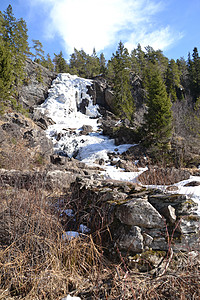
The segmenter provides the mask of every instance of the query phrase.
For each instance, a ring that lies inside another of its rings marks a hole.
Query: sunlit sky
[[[111,58],[112,53],[116,51],[120,39],[128,49],[130,51],[137,47],[138,42],[143,47],[150,45],[156,50],[160,48],[167,57],[176,59],[181,57],[188,58],[188,52],[192,52],[194,47],[198,48],[200,53],[200,0],[92,0],[0,0],[0,10],[4,12],[10,3],[12,5],[14,16],[18,19],[22,17],[27,24],[29,39],[29,45],[32,46],[32,39],[38,40],[42,43],[45,54],[49,53],[53,59],[54,53],[58,54],[62,50],[65,59],[69,59],[74,47],[79,50],[83,49],[87,53],[91,55],[94,47],[99,55],[103,51],[107,59]]]

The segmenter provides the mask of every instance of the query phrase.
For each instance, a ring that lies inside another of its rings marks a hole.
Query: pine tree
[[[43,66],[53,72],[54,70],[54,65],[52,61],[49,52],[46,57],[46,59],[44,58],[42,59],[41,64]]]
[[[100,54],[99,62],[100,64],[100,72],[104,77],[106,75],[107,71],[106,64],[106,60],[104,55],[103,52]]]
[[[54,53],[54,57],[55,56],[53,60],[55,67],[55,72],[60,73],[67,73],[69,72],[69,68],[67,63],[63,56],[63,54],[61,50],[60,53],[58,55]]]
[[[195,102],[200,95],[200,59],[197,48],[195,47],[193,51],[192,58],[191,57],[189,52],[188,59],[188,68],[189,82],[191,93],[194,99]]]
[[[167,89],[168,96],[169,96],[172,102],[176,101],[178,97],[178,92],[180,85],[180,73],[178,67],[178,66],[174,60],[172,58],[169,63],[168,67],[166,71],[166,77],[165,81]]]
[[[171,136],[172,132],[172,121],[171,102],[167,94],[164,82],[160,71],[157,65],[153,65],[150,69],[148,76],[149,80],[148,85],[148,99],[147,103],[148,111],[145,115],[145,120],[146,122],[144,126],[145,134],[145,141],[146,145],[154,145],[155,149],[160,150],[166,150],[168,147],[169,140]]]
[[[82,50],[78,51],[75,47],[74,49],[74,53],[71,54],[70,63],[69,62],[70,73],[73,74],[78,75],[78,76],[86,78],[86,67],[85,67],[87,59],[87,55],[84,50]]]
[[[116,52],[113,56],[110,63],[111,63],[113,70],[114,75],[113,82],[114,86],[115,102],[114,107],[115,105],[115,113],[121,117],[124,118],[128,118],[130,121],[133,117],[133,116],[135,109],[134,102],[131,91],[130,76],[130,60],[128,51],[124,46],[122,42],[120,42],[118,46],[118,48]]]
[[[8,105],[11,99],[10,98],[11,94],[12,96],[13,75],[11,61],[11,55],[4,45],[2,40],[0,38],[0,113],[2,113],[4,112],[4,108]]]
[[[17,21],[13,14],[12,7],[10,4],[7,9],[3,15],[3,23],[2,38],[5,43],[6,43],[9,50],[12,55],[12,61],[13,71],[15,78],[15,83],[17,87],[21,84],[24,78],[24,69],[23,67],[25,62],[26,56],[30,51],[28,44],[28,38],[26,22],[21,18],[21,19]]]
[[[6,99],[7,103],[5,104],[8,105],[11,101],[11,106],[16,109],[21,109],[21,105],[17,102],[18,96],[18,91],[19,87],[22,83],[25,76],[24,66],[26,57],[29,52],[27,29],[25,21],[21,18],[20,20],[16,20],[13,13],[11,4],[9,5],[6,11],[0,14],[0,42],[1,52],[0,65],[1,63],[0,72],[2,97]],[[5,93],[5,87],[9,90]]]
[[[44,52],[42,43],[38,40],[36,40],[32,39],[33,45],[33,47],[31,48],[33,48],[35,52],[34,56],[35,58],[35,62],[40,63],[43,61],[44,61]]]
[[[98,56],[97,56],[95,48],[94,47],[92,55],[87,55],[86,62],[85,66],[86,74],[85,74],[87,78],[91,78],[96,76],[100,74],[100,62]]]

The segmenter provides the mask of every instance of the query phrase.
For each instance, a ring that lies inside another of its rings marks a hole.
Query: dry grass
[[[67,241],[62,238],[63,226],[60,221],[52,195],[46,195],[43,189],[25,190],[1,186],[0,191],[0,285],[0,299],[61,299],[68,294],[79,296],[83,299],[179,299],[199,299],[200,295],[199,277],[200,279],[199,255],[194,260],[186,254],[175,254],[169,266],[162,276],[154,276],[151,272],[141,273],[128,266],[128,261],[118,253],[118,262],[112,263],[105,258],[102,246],[97,246],[94,242],[92,236],[84,236]]]

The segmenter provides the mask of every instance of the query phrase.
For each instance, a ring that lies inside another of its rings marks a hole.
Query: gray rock
[[[144,245],[144,246],[149,248],[149,246],[150,248],[153,241],[153,237],[150,235],[146,233],[143,233]]]
[[[93,131],[93,130],[92,126],[88,125],[83,125],[82,128],[81,132],[80,133],[80,134],[85,135],[87,135]]]
[[[43,156],[47,156],[49,157],[53,152],[53,144],[51,140],[47,138],[45,132],[41,130],[39,130],[35,128],[36,129],[31,129],[27,131],[24,132],[23,138],[27,143],[27,147],[32,148],[37,148],[37,151],[41,153]]]
[[[129,225],[138,226],[146,228],[162,228],[164,225],[164,221],[162,217],[154,207],[145,199],[140,198],[138,199],[134,199],[127,202],[117,207],[115,215],[119,219],[121,223]]]
[[[177,218],[176,219],[175,208],[170,205],[167,206],[163,207],[160,211],[161,215],[163,215],[169,222],[173,224],[175,223]]]
[[[143,237],[141,233],[141,229],[137,226],[131,226],[130,230],[127,233],[124,229],[120,230],[120,238],[117,240],[117,244],[120,250],[127,250],[135,252],[142,252],[144,248],[143,241]]]
[[[42,114],[39,110],[35,109],[32,114],[31,116],[34,122],[41,128],[45,130],[49,127],[48,126],[55,124],[55,122],[50,118]]]
[[[169,206],[170,204],[174,209],[175,207],[175,212],[176,216],[187,215],[191,214],[193,211],[197,210],[198,206],[198,204],[193,201],[194,200],[188,199],[186,195],[176,194],[156,194],[154,195],[149,195],[148,200],[156,209],[158,211],[162,214],[163,209]]]
[[[167,251],[169,248],[169,246],[166,240],[166,230],[165,228],[159,229],[153,228],[155,229],[144,229],[143,235],[144,237],[144,234],[147,234],[153,238],[152,242],[151,240],[150,248],[154,250],[156,250]]]
[[[13,186],[14,187],[20,189],[25,188],[23,189],[38,188],[42,188],[48,190],[54,191],[58,189],[61,192],[66,192],[69,188],[71,183],[75,181],[77,176],[76,175],[71,173],[72,172],[67,172],[59,170],[55,170],[47,172],[43,171],[39,172],[31,171],[26,171],[10,170],[0,169],[0,179],[2,186],[7,185]]]
[[[39,105],[44,102],[47,97],[48,93],[48,90],[50,87],[53,79],[55,79],[57,75],[55,72],[52,72],[46,68],[34,62],[27,58],[25,64],[25,71],[27,75],[27,76],[24,81],[24,85],[21,88],[19,92],[19,99],[20,103],[22,103],[25,108],[27,108],[31,111],[35,106]],[[40,76],[40,81],[39,79]]]

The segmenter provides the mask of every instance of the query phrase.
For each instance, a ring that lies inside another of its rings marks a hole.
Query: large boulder
[[[148,199],[140,198],[136,198],[138,199],[134,199],[130,200],[123,204],[119,205],[118,206],[116,210],[115,216],[119,219],[121,223],[128,225],[135,226],[139,226],[143,228],[161,228],[164,226],[164,222],[162,217],[158,212],[147,200]]]

